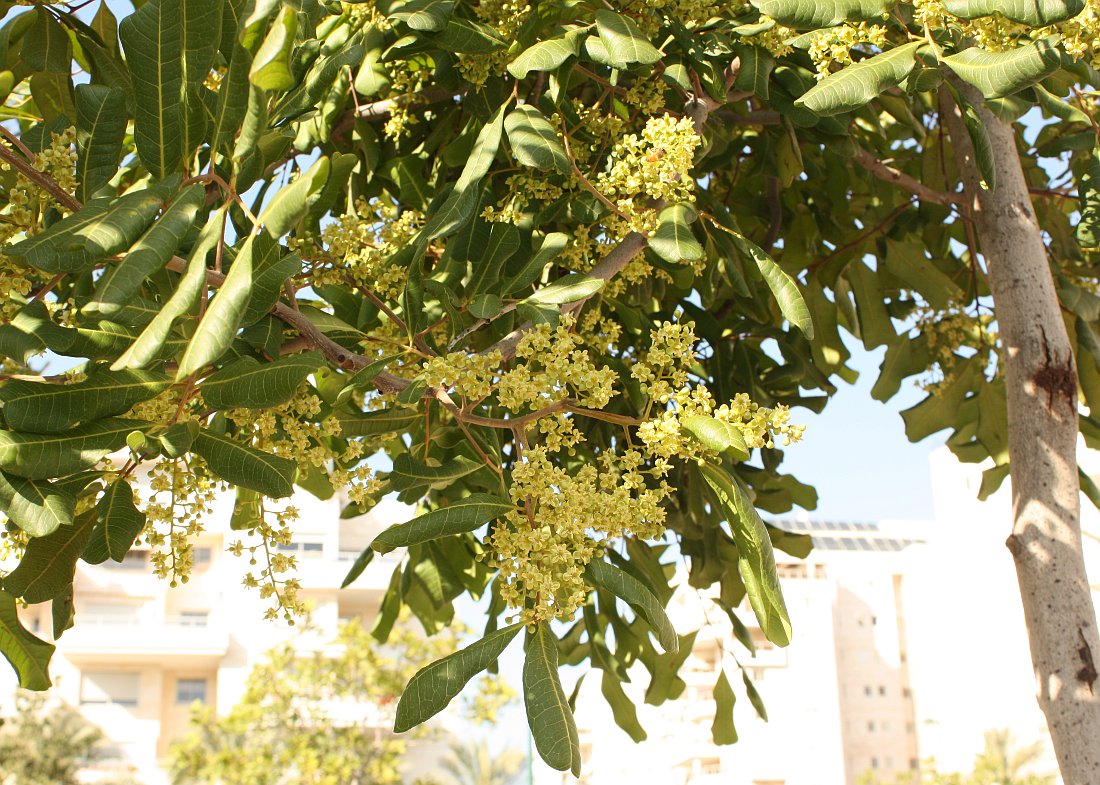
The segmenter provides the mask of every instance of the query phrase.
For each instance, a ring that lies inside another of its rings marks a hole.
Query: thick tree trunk
[[[1014,521],[1007,545],[1015,561],[1038,688],[1038,699],[1046,718],[1065,785],[1097,785],[1100,781],[1100,684],[1097,679],[1100,649],[1096,617],[1083,559],[1076,454],[1078,431],[1077,372],[1039,227],[1023,173],[1012,127],[982,107],[979,111],[991,142],[996,163],[996,189],[983,191],[969,138],[954,103],[945,99],[942,106],[971,209],[978,241],[986,262],[1001,344],[1007,392],[1008,434]],[[968,90],[974,104],[982,106],[981,97]]]

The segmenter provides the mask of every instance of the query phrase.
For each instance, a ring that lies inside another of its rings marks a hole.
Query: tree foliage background
[[[301,609],[292,561],[271,546],[289,539],[295,485],[323,497],[343,490],[356,516],[387,492],[422,506],[420,517],[384,532],[347,577],[354,581],[375,552],[407,547],[372,633],[385,642],[403,605],[433,633],[452,622],[456,597],[487,597],[485,638],[414,676],[397,709],[396,729],[407,730],[442,708],[526,627],[524,696],[538,751],[552,767],[579,771],[578,735],[556,670],[583,661],[600,670],[618,722],[637,739],[645,736],[619,684],[635,661],[652,674],[645,700],[659,704],[684,690],[676,674],[694,634],[673,629],[662,611],[679,555],[691,582],[730,614],[742,643],[752,645],[737,611],[745,597],[768,639],[785,646],[792,636],[771,549],[805,556],[810,542],[765,523],[759,515],[815,506],[815,491],[782,471],[782,448],[800,439],[788,407],[823,408],[837,380],[854,379],[840,331],[887,352],[873,395],[884,400],[915,376],[929,397],[903,415],[912,440],[946,428],[962,461],[993,460],[980,493],[992,492],[1033,446],[1011,453],[1014,391],[1025,391],[1035,415],[1054,412],[1076,435],[1078,378],[1087,405],[1100,395],[1095,217],[1098,8],[1091,0],[831,0],[560,2],[146,0],[119,22],[109,7],[36,4],[12,14],[0,30],[0,85],[6,92],[3,161],[0,501],[9,520],[7,546],[22,558],[0,588],[0,644],[27,687],[45,687],[51,647],[19,626],[15,602],[54,602],[56,638],[72,623],[71,584],[77,561],[120,560],[137,539],[152,546],[156,570],[171,582],[188,579],[190,544],[219,485],[236,488],[235,551],[256,561],[248,582],[271,601],[270,616],[292,619]],[[1046,369],[1007,385],[1001,333],[1022,310],[992,291],[998,218],[1031,220],[1051,301],[1068,332],[1047,319]],[[1067,571],[1068,630],[1036,663],[1075,686],[1066,699],[1100,723],[1091,650],[1100,650],[1087,585]],[[1080,562],[1075,500],[1034,542],[1065,544],[1070,573]],[[715,742],[734,742],[731,678],[720,674]],[[1029,147],[1007,125],[1031,110],[1051,120]],[[44,351],[86,361],[60,377],[33,370]],[[391,468],[373,472],[364,461],[381,451]],[[1086,440],[1100,439],[1096,420],[1081,418]],[[1024,189],[1002,215],[996,198]]]

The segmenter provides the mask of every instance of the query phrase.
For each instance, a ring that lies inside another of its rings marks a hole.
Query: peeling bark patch
[[[1075,674],[1078,681],[1085,684],[1089,687],[1090,693],[1094,693],[1093,685],[1099,676],[1092,657],[1091,649],[1080,627],[1079,626],[1078,632],[1081,644],[1077,652],[1083,666]]]
[[[1005,544],[1008,549],[1014,558],[1019,558],[1024,551],[1024,547],[1022,539],[1017,534],[1013,533],[1006,540]]]
[[[1056,401],[1064,404],[1071,411],[1076,411],[1075,402],[1078,380],[1072,357],[1062,360],[1056,359],[1052,356],[1045,332],[1041,327],[1043,348],[1045,357],[1042,365],[1032,377],[1031,381],[1037,388],[1046,392],[1048,396],[1048,406],[1053,410]]]

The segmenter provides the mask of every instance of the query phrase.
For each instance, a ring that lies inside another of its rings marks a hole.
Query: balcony
[[[361,551],[341,550],[337,559],[312,557],[300,555],[297,559],[297,575],[304,591],[339,591],[348,572],[360,554]],[[393,571],[402,558],[404,551],[395,551],[385,554],[377,554],[362,574],[345,592],[383,592],[387,588]]]
[[[146,618],[138,615],[127,616],[109,613],[86,613],[77,615],[77,624],[64,635],[57,645],[65,658],[83,663],[102,661],[114,664],[148,662],[153,661],[166,665],[185,663],[189,666],[216,665],[229,651],[229,636],[227,627],[215,619],[195,614]]]

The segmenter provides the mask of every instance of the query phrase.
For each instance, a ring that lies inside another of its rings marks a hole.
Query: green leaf
[[[108,487],[96,505],[96,523],[83,553],[83,559],[92,564],[102,563],[109,558],[121,563],[145,525],[147,516],[134,505],[134,493],[128,481],[120,477]]]
[[[217,410],[240,408],[264,409],[277,406],[291,399],[304,380],[324,364],[323,355],[317,350],[280,358],[272,362],[261,363],[250,357],[243,357],[227,365],[205,380],[199,387],[206,405]]]
[[[970,47],[959,53],[945,57],[943,61],[963,80],[978,88],[985,98],[990,99],[1004,97],[1023,89],[1053,73],[1061,65],[1061,54],[1049,37],[1015,49],[998,52],[989,52],[976,47]]]
[[[148,278],[164,267],[173,256],[193,226],[205,202],[205,190],[200,184],[193,184],[182,191],[172,202],[160,217],[135,244],[122,260],[107,268],[97,284],[94,299],[83,309],[89,313],[100,313],[110,316],[118,313],[128,306]]]
[[[424,32],[436,32],[444,30],[455,6],[454,0],[414,0],[400,6],[398,9],[389,12],[389,19],[403,23],[413,30]]]
[[[509,73],[517,79],[524,79],[531,71],[548,72],[557,69],[570,57],[579,54],[583,33],[576,31],[569,31],[561,36],[536,43],[516,57],[508,66]]]
[[[291,68],[291,56],[297,31],[297,13],[292,5],[283,5],[253,59],[250,72],[250,81],[259,88],[268,91],[284,91],[294,87],[296,81]]]
[[[39,691],[48,689],[52,684],[48,671],[49,662],[56,647],[52,644],[41,640],[25,629],[19,619],[15,597],[7,591],[0,589],[0,652],[16,671],[20,688]]]
[[[616,724],[627,733],[636,744],[646,740],[647,734],[638,719],[635,705],[625,693],[618,678],[611,671],[604,670],[601,682],[601,691],[612,711]]]
[[[499,149],[504,126],[506,104],[501,106],[491,120],[479,131],[469,158],[451,193],[435,215],[431,216],[419,237],[431,240],[452,233],[466,224],[471,217],[477,200],[477,190],[480,182],[488,172]]]
[[[407,522],[392,526],[377,536],[371,544],[371,548],[381,553],[387,552],[399,547],[405,547],[450,535],[472,531],[516,508],[509,500],[486,494],[475,494],[458,500],[449,505],[421,515]]]
[[[78,155],[76,173],[78,184],[75,197],[82,202],[88,202],[94,193],[111,179],[118,169],[127,122],[127,112],[124,91],[103,85],[82,84],[75,87],[75,100]]]
[[[875,55],[828,75],[799,98],[795,103],[820,115],[831,115],[856,110],[867,104],[889,88],[898,86],[916,66],[916,52],[926,44],[922,41],[915,41]]]
[[[143,367],[156,357],[165,343],[176,320],[192,310],[198,303],[205,286],[206,274],[206,254],[222,242],[226,217],[226,207],[217,212],[203,229],[191,253],[187,266],[172,295],[130,348],[111,366],[112,370]]]
[[[677,635],[660,602],[643,583],[629,574],[599,559],[589,562],[585,570],[585,576],[596,585],[609,591],[629,604],[653,630],[664,651],[674,653],[679,648]]]
[[[105,257],[127,250],[149,225],[163,204],[164,192],[161,188],[149,188],[129,193],[116,199],[95,199],[73,214],[53,224],[46,230],[5,249],[6,255],[50,274],[66,273],[79,270]]]
[[[672,263],[692,262],[703,258],[704,250],[695,237],[690,227],[696,216],[694,209],[685,204],[674,204],[663,209],[659,215],[659,222],[656,232],[649,239],[649,247],[661,258]]]
[[[237,135],[244,121],[248,109],[250,89],[249,74],[251,67],[251,56],[247,49],[236,42],[219,89],[216,108],[214,112],[210,140],[211,148],[217,150],[227,149],[232,150]]]
[[[767,722],[768,718],[766,708],[762,698],[749,676],[747,670],[742,669],[743,684],[750,702],[757,714],[763,721]]]
[[[977,165],[983,181],[982,185],[986,190],[996,189],[996,165],[991,142],[985,125],[974,106],[954,90],[962,109],[964,123],[973,146]]]
[[[14,430],[35,433],[62,433],[74,425],[124,413],[137,403],[154,397],[168,387],[169,379],[161,374],[142,371],[112,371],[96,369],[87,379],[71,384],[58,384],[20,380],[10,380],[0,385],[0,401],[4,402],[3,413],[8,426]]]
[[[597,31],[611,65],[622,69],[634,63],[649,65],[661,59],[662,53],[652,45],[633,20],[628,17],[606,10],[598,10],[595,15]]]
[[[442,32],[434,37],[437,44],[449,52],[465,54],[488,54],[507,47],[508,44],[493,27],[466,19],[451,17],[447,22]]]
[[[362,551],[355,561],[342,582],[340,588],[343,589],[354,583],[372,561],[376,553],[376,551],[369,547]]]
[[[373,387],[373,380],[391,363],[405,353],[401,352],[383,357],[372,362],[351,376],[344,385],[337,397],[335,402],[338,406],[349,400],[356,391]]]
[[[570,235],[562,232],[551,232],[545,236],[535,253],[502,285],[502,294],[510,295],[525,287],[528,287],[538,279],[545,267],[563,251],[571,241]]]
[[[483,467],[482,463],[460,456],[448,461],[446,465],[434,467],[421,462],[406,453],[399,456],[394,460],[391,481],[395,490],[399,491],[424,485],[435,487],[444,487],[459,478],[467,475]]]
[[[591,278],[581,273],[571,273],[540,289],[522,301],[530,305],[559,305],[586,299],[602,289],[606,282],[599,278]]]
[[[182,167],[185,155],[184,142],[186,115],[181,97],[183,93],[183,27],[179,9],[179,0],[150,0],[121,22],[119,32],[134,90],[134,139],[141,162],[156,179],[164,178]]]
[[[721,453],[727,453],[737,460],[749,460],[750,452],[747,447],[742,432],[731,424],[713,417],[702,415],[692,415],[682,419],[682,425],[688,432],[706,448]]]
[[[230,438],[204,428],[197,433],[191,449],[204,459],[214,475],[232,485],[249,489],[272,498],[283,498],[292,495],[297,466],[294,461],[247,446]]]
[[[564,174],[569,174],[571,170],[570,162],[554,128],[537,108],[529,104],[523,104],[507,115],[504,124],[508,139],[517,160],[522,165],[545,170],[552,169]]]
[[[811,30],[834,27],[846,22],[881,21],[894,4],[893,0],[750,0],[753,6],[782,25],[799,29]]]
[[[738,548],[738,565],[752,607],[767,638],[778,646],[787,646],[791,639],[791,626],[778,577],[770,538],[763,522],[740,485],[722,470],[705,462],[699,468],[729,524]]]
[[[763,249],[743,237],[739,236],[734,239],[742,250],[753,259],[776,299],[785,318],[802,331],[806,338],[812,340],[814,336],[813,322],[810,313],[794,279],[779,267]]]
[[[330,158],[321,156],[306,172],[300,174],[293,182],[279,190],[260,214],[258,219],[273,240],[277,240],[291,230],[308,211],[313,202],[320,194],[329,176],[331,169]]]
[[[77,561],[85,549],[96,520],[95,511],[89,510],[76,518],[71,526],[64,526],[45,536],[30,539],[19,565],[3,580],[4,591],[8,592],[30,604],[41,603],[62,595],[73,583]]]
[[[191,421],[175,423],[169,426],[158,435],[157,439],[168,458],[179,458],[189,451],[199,428],[197,423]]]
[[[60,527],[73,525],[75,498],[45,480],[30,480],[0,472],[0,509],[9,520],[31,537],[46,536]]]
[[[64,593],[51,601],[51,613],[53,640],[57,640],[62,636],[63,632],[73,627],[75,621],[74,588],[71,584]]]
[[[376,411],[353,415],[342,415],[338,417],[340,423],[342,438],[361,438],[375,436],[403,431],[412,426],[417,420],[421,419],[423,415],[403,409],[385,409]]]
[[[1094,249],[1100,247],[1100,151],[1094,148],[1088,157],[1082,172],[1077,179],[1079,199],[1079,208],[1080,218],[1075,230],[1077,241],[1083,248]]]
[[[34,8],[35,20],[23,38],[21,57],[26,66],[35,71],[46,71],[68,75],[72,67],[72,48],[70,39],[65,29],[45,7]]]
[[[121,448],[130,432],[147,428],[149,422],[121,419],[109,419],[92,422],[73,428],[62,434],[28,434],[0,430],[0,470],[22,477],[33,479],[46,479],[65,476],[92,467],[107,454]]]
[[[394,732],[402,733],[424,722],[441,711],[456,697],[471,678],[493,665],[522,628],[523,624],[516,624],[490,633],[478,641],[419,670],[406,687],[397,705]]]
[[[968,20],[990,15],[996,12],[1013,21],[1035,27],[1044,27],[1067,20],[1081,13],[1086,5],[1085,0],[944,0],[944,6],[948,12],[955,16]]]
[[[716,714],[712,726],[712,737],[715,745],[727,745],[736,743],[738,738],[734,723],[733,712],[736,697],[731,685],[723,669],[714,688],[714,698],[716,706]]]
[[[538,625],[533,633],[528,633],[523,671],[523,692],[528,722],[537,749],[544,762],[558,771],[571,771],[575,777],[580,775],[581,760],[578,734],[574,718],[559,680],[557,640],[544,621]]]
[[[282,292],[287,278],[301,271],[302,265],[300,258],[293,253],[283,255],[281,246],[272,241],[265,231],[256,236],[253,249],[253,269],[251,293],[244,313],[241,319],[242,326],[248,326],[257,322],[275,306]]]

